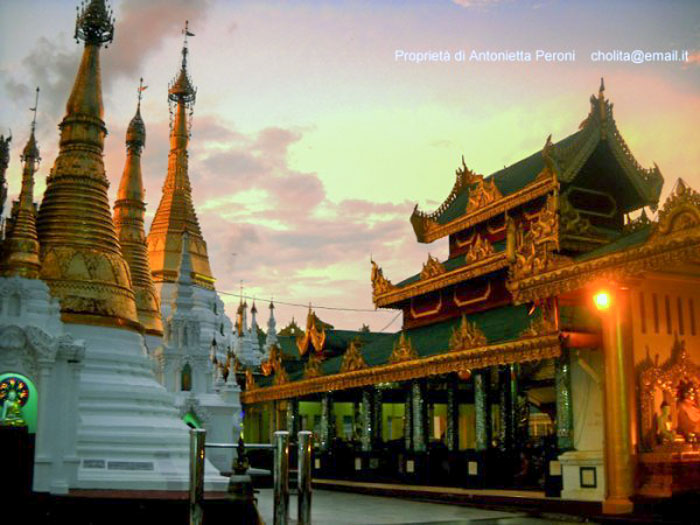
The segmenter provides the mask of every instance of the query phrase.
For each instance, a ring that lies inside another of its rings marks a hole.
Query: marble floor
[[[433,503],[404,499],[316,489],[313,493],[312,506],[312,524],[317,525],[502,525],[524,525],[569,524],[573,522],[554,519],[546,519],[529,517],[524,513],[495,511],[463,506]],[[261,489],[258,495],[258,509],[266,525],[273,525],[273,496],[272,489]],[[290,497],[290,524],[296,524],[296,497],[293,493]]]

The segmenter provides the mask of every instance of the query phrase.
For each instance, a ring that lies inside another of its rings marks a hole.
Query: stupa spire
[[[180,255],[180,239],[182,231],[187,231],[190,236],[190,246],[195,284],[212,289],[214,281],[211,271],[206,246],[194,208],[188,170],[188,147],[192,114],[196,96],[196,89],[193,85],[188,72],[188,37],[193,36],[186,21],[183,31],[184,39],[180,69],[169,86],[168,99],[172,116],[170,130],[170,149],[167,174],[160,203],[156,212],[148,237],[148,253],[154,282],[174,282],[177,277],[177,267]]]
[[[34,193],[34,175],[41,161],[40,154],[35,137],[36,118],[39,96],[39,87],[36,91],[35,107],[29,109],[34,112],[29,138],[20,159],[24,162],[21,189],[18,201],[13,202],[12,215],[5,242],[2,267],[4,275],[8,276],[15,275],[31,279],[38,278],[40,269],[39,254],[39,246],[36,227],[36,214],[33,197]]]
[[[48,285],[53,296],[59,298],[63,320],[83,324],[100,324],[140,329],[128,266],[123,257],[112,219],[107,192],[108,186],[103,160],[104,139],[107,132],[103,118],[100,63],[100,48],[113,40],[114,20],[103,0],[92,0],[78,11],[75,39],[84,41],[83,55],[66,108],[66,114],[60,125],[59,153],[47,179],[47,186],[37,218],[37,228],[40,245],[41,277]]]
[[[192,262],[189,250],[189,236],[186,230],[181,235],[182,240],[180,245],[182,246],[174,295],[172,304],[174,313],[178,314],[182,314],[191,310],[194,304],[193,297]]]
[[[144,224],[144,215],[146,208],[141,169],[141,155],[146,139],[146,129],[140,113],[140,105],[143,92],[146,88],[141,77],[138,92],[138,100],[136,112],[128,126],[126,134],[126,143],[127,153],[125,165],[114,207],[114,224],[124,258],[129,266],[132,284],[135,295],[138,318],[147,333],[162,335],[162,324],[159,300],[152,279],[148,262],[146,239]]]

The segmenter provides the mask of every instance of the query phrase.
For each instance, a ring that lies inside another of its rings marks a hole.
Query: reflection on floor
[[[453,505],[432,503],[411,500],[323,490],[313,490],[312,521],[314,525],[495,525],[520,525],[570,524],[573,522],[554,519],[532,518],[521,512],[505,512]],[[259,511],[266,524],[271,525],[273,521],[273,494],[271,489],[261,489],[258,495]],[[296,496],[292,494],[290,498],[290,524],[296,524]]]

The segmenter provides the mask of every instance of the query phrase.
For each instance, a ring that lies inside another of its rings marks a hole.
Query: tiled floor
[[[523,513],[503,512],[453,505],[430,503],[394,498],[321,490],[314,490],[312,502],[312,524],[317,525],[475,525],[519,525],[572,524],[570,522],[532,518]],[[273,495],[271,489],[262,489],[258,496],[260,514],[267,525],[273,525]],[[290,523],[296,523],[296,498],[293,494],[290,498]]]

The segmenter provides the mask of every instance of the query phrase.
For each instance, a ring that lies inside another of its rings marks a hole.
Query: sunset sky
[[[700,2],[691,1],[446,0],[442,1],[288,2],[153,0],[112,0],[116,21],[115,42],[103,51],[103,88],[107,129],[105,160],[113,200],[125,159],[124,132],[135,110],[139,76],[148,86],[141,108],[148,135],[142,163],[150,221],[158,204],[167,167],[168,137],[167,85],[179,68],[183,20],[190,20],[190,72],[197,89],[189,162],[194,199],[219,291],[237,293],[241,279],[247,294],[266,304],[271,296],[282,302],[369,310],[360,313],[318,309],[319,317],[339,327],[383,329],[395,318],[395,311],[371,311],[370,254],[384,268],[385,275],[395,282],[419,271],[429,252],[442,259],[447,256],[447,241],[418,245],[408,220],[414,205],[431,212],[449,194],[462,154],[470,168],[485,175],[541,149],[550,132],[556,141],[574,132],[588,112],[589,100],[604,75],[607,97],[614,102],[616,122],[638,161],[647,168],[656,162],[666,180],[662,200],[679,176],[700,190]],[[57,152],[58,130],[82,50],[73,39],[76,0],[2,0],[0,10],[0,133],[13,132],[9,185],[11,199],[19,192],[20,152],[28,136],[35,86],[42,87],[36,134],[43,158],[35,195],[38,201]],[[576,51],[575,62],[451,62],[419,64],[395,60],[396,51],[530,51]],[[592,51],[690,51],[688,62],[631,64],[592,62]],[[305,308],[277,304],[278,327],[305,316]],[[229,316],[238,298],[224,295]],[[399,329],[400,318],[386,329]]]

